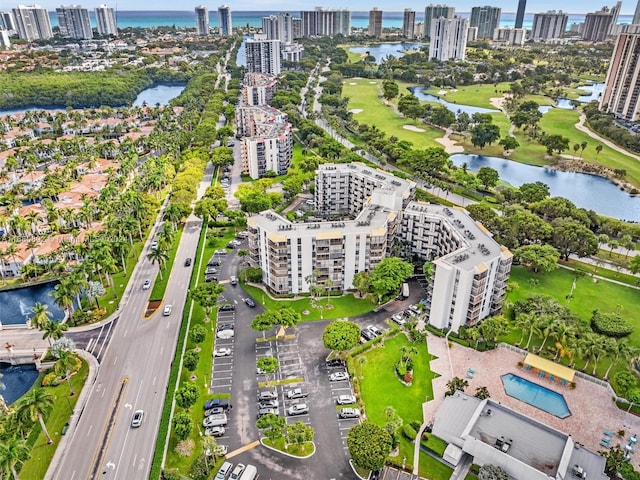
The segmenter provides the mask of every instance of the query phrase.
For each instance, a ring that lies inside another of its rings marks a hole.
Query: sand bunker
[[[351,113],[356,114],[363,112],[362,111],[364,110],[360,109],[352,109],[348,111]]]
[[[374,81],[370,81],[369,84],[376,84],[379,82]]]
[[[357,82],[350,82],[349,85],[355,86],[356,84],[357,86]]]
[[[425,130],[421,128],[416,127],[412,125],[404,125],[402,128],[406,130],[407,130],[420,133],[425,132]]]

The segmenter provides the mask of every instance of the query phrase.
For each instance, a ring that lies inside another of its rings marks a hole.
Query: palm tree
[[[619,342],[615,342],[615,348],[609,353],[613,354],[612,360],[605,373],[604,379],[607,380],[610,371],[613,365],[621,358],[626,362],[631,358],[639,354],[638,348],[629,345],[629,344],[623,341]]]
[[[12,475],[14,480],[19,480],[18,472],[15,468],[21,464],[30,457],[29,448],[27,445],[25,440],[18,438],[11,438],[0,443],[0,469],[3,473],[2,478],[8,478]]]
[[[0,409],[2,409],[5,413],[8,412],[8,408],[5,401],[3,396],[1,394],[0,397]],[[0,390],[6,389],[5,388],[4,382],[3,384],[1,380],[3,375],[0,371]]]
[[[59,350],[58,354],[59,358],[56,362],[54,366],[54,370],[56,374],[60,375],[64,374],[68,383],[70,392],[70,397],[75,395],[71,382],[71,371],[76,368],[77,364],[77,358],[76,354],[69,350]]]
[[[165,264],[168,259],[168,255],[166,250],[160,248],[160,245],[158,245],[158,248],[153,249],[148,253],[147,257],[153,264],[158,263],[160,270],[160,277],[162,280],[162,270]]]
[[[64,332],[68,330],[68,325],[50,320],[41,328],[44,332],[42,339],[48,339],[49,345],[50,347],[52,344],[52,340],[58,340],[64,336]]]
[[[33,315],[30,319],[31,326],[42,330],[50,320],[51,314],[48,309],[48,305],[37,302],[31,309]]]
[[[17,407],[17,416],[24,421],[28,420],[33,422],[38,420],[42,429],[47,439],[47,443],[51,445],[52,441],[44,421],[44,416],[52,407],[55,400],[55,395],[42,388],[34,388],[25,394]]]
[[[69,284],[65,282],[63,277],[63,280],[55,286],[54,290],[49,293],[53,298],[55,302],[59,307],[65,311],[66,317],[68,319],[70,319],[73,313],[73,307],[74,295],[70,288]]]
[[[459,391],[464,391],[469,385],[467,380],[457,377],[453,377],[446,385],[448,389],[445,393],[445,396],[449,396],[454,395],[456,391],[461,390]]]

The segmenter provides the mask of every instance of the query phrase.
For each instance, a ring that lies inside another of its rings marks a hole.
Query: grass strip
[[[181,225],[177,230],[170,249],[168,251],[168,258],[160,271],[160,275],[156,276],[153,288],[150,297],[150,301],[160,301],[163,299],[168,283],[177,252],[184,229],[184,225]]]

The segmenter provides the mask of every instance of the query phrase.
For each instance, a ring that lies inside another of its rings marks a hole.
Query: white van
[[[232,276],[231,275],[230,280],[231,285],[236,285],[237,283],[237,278],[236,276]]]
[[[240,480],[255,480],[257,476],[257,471],[256,467],[250,464],[246,466],[246,467],[240,478]]]

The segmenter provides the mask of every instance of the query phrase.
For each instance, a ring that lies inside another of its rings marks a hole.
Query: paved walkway
[[[602,137],[585,126],[586,116],[583,112],[582,114],[581,112],[579,120],[575,125],[576,129],[586,134],[592,138],[625,155],[640,161],[640,156],[632,153],[617,145],[611,141],[607,139]]]
[[[556,429],[571,435],[575,441],[594,451],[602,450],[600,443],[604,431],[615,432],[625,430],[625,437],[614,436],[613,444],[620,443],[624,448],[630,435],[640,432],[640,418],[619,409],[615,405],[608,390],[604,387],[580,378],[575,378],[576,388],[571,388],[539,377],[537,372],[525,370],[517,365],[523,359],[522,355],[500,347],[484,353],[453,343],[451,348],[447,348],[446,340],[428,333],[427,344],[429,352],[438,358],[431,361],[431,370],[442,375],[432,381],[435,399],[422,405],[425,423],[432,423],[436,412],[442,403],[447,384],[451,378],[449,359],[450,354],[454,375],[469,381],[467,393],[473,394],[478,387],[484,386],[488,388],[492,399]],[[564,395],[572,416],[562,419],[506,395],[500,377],[507,373],[512,373]],[[465,378],[469,368],[474,369],[473,379]],[[638,462],[638,458],[632,460]]]

